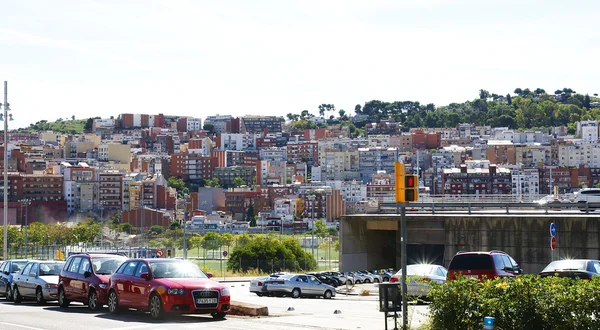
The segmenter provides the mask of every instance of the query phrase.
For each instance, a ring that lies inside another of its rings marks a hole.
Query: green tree
[[[235,240],[234,236],[229,232],[226,232],[221,235],[221,241],[222,245],[229,247],[232,245]]]
[[[233,182],[233,186],[237,188],[238,187],[240,187],[246,185],[245,181],[242,178],[238,176],[239,177],[234,178]]]
[[[591,104],[590,96],[587,94],[586,93],[583,105],[585,108],[589,110],[590,108],[590,102]]]
[[[207,232],[204,236],[203,238],[202,247],[207,250],[216,250],[220,248],[221,246],[221,235],[215,232]]]
[[[155,225],[150,227],[149,232],[150,234],[161,235],[163,232],[163,227],[158,225]]]
[[[76,120],[75,119],[75,115],[72,115],[71,118],[72,121]]]
[[[490,93],[487,91],[483,89],[480,89],[479,93],[479,97],[480,99],[484,99],[484,100],[490,97]]]
[[[242,245],[238,244],[231,254],[227,264],[227,268],[235,272],[245,272],[258,265],[260,272],[267,273],[284,270],[291,271],[302,271],[316,269],[317,264],[313,256],[303,250],[298,240],[290,237],[287,237],[282,240],[273,237],[265,236],[258,238],[252,239],[246,244]],[[272,262],[260,262],[260,260],[269,260]],[[242,260],[241,264],[238,260]]]
[[[133,226],[129,223],[122,223],[124,224],[120,224],[120,231],[127,234],[131,235],[132,233]]]
[[[326,226],[325,222],[321,219],[315,221],[313,226],[315,234],[319,237],[323,237],[327,236],[328,232],[327,226]]]
[[[44,239],[48,233],[47,228],[45,224],[40,222],[34,222],[30,224],[29,223],[27,231],[28,235],[28,242],[31,243],[37,244],[39,243],[43,243]]]
[[[213,187],[217,188],[221,186],[220,185],[218,178],[214,178],[214,177],[206,181],[205,186],[208,187]]]
[[[179,177],[172,176],[167,180],[167,184],[169,188],[170,187],[177,189],[177,194],[179,198],[182,198],[184,195],[189,194],[189,189],[185,182]]]
[[[214,134],[214,125],[210,123],[205,123],[203,127],[203,131],[204,130],[212,134]]]
[[[246,221],[248,222],[252,220],[255,216],[255,210],[253,200],[251,199],[246,211]]]
[[[182,228],[181,223],[178,221],[174,221],[169,224],[169,230],[177,230]]]

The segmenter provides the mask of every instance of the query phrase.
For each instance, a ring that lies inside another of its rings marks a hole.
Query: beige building
[[[128,192],[128,199],[126,203],[124,203],[124,207],[125,205],[128,207],[127,211],[134,210],[140,208],[140,199],[142,183],[139,181],[130,181],[127,188]]]
[[[404,135],[399,135],[391,136],[390,139],[390,147],[399,149],[399,152],[408,152],[412,151],[412,134],[408,134]]]
[[[528,166],[551,165],[552,159],[551,155],[552,153],[550,145],[541,145],[537,143],[536,144],[520,145],[516,145],[516,163]]]
[[[129,145],[117,144],[108,144],[108,160],[121,163],[122,164],[126,164],[128,168],[131,160],[131,149]]]
[[[77,184],[79,192],[79,211],[87,211],[96,209],[98,198],[98,182],[78,182]]]

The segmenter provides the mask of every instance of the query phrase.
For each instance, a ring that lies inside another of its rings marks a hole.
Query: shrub
[[[484,316],[491,316],[495,318],[495,324],[498,329],[566,329],[597,329],[600,321],[600,279],[586,280],[574,280],[567,278],[550,277],[542,278],[532,275],[526,275],[511,279],[496,279],[480,282],[472,279],[462,278],[442,284],[433,284],[429,296],[431,303],[430,307],[431,329],[481,329]]]

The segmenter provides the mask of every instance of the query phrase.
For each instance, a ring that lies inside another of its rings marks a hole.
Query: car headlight
[[[98,286],[102,289],[106,289],[107,288],[107,284],[99,284]]]
[[[221,289],[221,295],[230,295],[230,292],[228,288],[225,288]]]
[[[185,294],[185,290],[183,289],[179,289],[171,288],[167,290],[167,293],[171,295],[183,295]]]

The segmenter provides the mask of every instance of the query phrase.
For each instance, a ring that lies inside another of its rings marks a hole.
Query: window
[[[296,281],[299,282],[301,282],[308,283],[308,279],[305,277],[307,276],[301,275],[299,276],[298,276]]]
[[[135,272],[138,262],[136,261],[132,261],[127,264],[123,271],[123,275],[128,275],[133,276]]]
[[[33,263],[30,271],[29,272],[29,276],[37,276],[38,272],[39,264],[37,263]]]
[[[32,267],[32,264],[28,264],[23,270],[21,274],[28,275]]]
[[[140,262],[140,266],[139,266],[135,275],[137,277],[141,277],[141,274],[144,273],[148,273],[148,268],[145,262]]]
[[[89,272],[90,270],[90,262],[86,258],[82,258],[82,263],[80,268],[79,271],[80,274],[84,274],[85,272]]]
[[[69,272],[76,273],[77,273],[82,260],[82,258],[80,257],[76,257],[71,263],[69,268]]]
[[[320,284],[320,281],[316,278],[314,276],[310,276],[308,277],[309,279],[311,284],[315,285]]]

